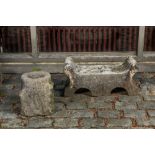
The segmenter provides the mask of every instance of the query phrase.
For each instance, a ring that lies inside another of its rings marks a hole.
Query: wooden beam
[[[31,38],[32,52],[32,56],[36,58],[37,56],[38,58],[39,54],[37,43],[37,33],[36,26],[30,26]]]
[[[144,41],[145,33],[145,26],[141,26],[139,27],[139,31],[138,44],[138,53],[137,54],[139,59],[142,59],[143,57]]]

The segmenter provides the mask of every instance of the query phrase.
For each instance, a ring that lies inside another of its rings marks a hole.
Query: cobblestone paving
[[[55,111],[52,115],[48,116],[26,117],[20,115],[20,102],[18,94],[21,89],[20,75],[15,75],[9,76],[8,74],[0,87],[0,128],[52,128],[54,129],[77,128],[81,129],[86,128],[86,129],[93,128],[97,129],[122,128],[155,128],[155,95],[149,95],[146,93],[148,89],[143,86],[142,93],[144,95],[134,96],[119,95],[111,96],[92,97],[85,95],[81,94],[77,94],[72,97],[61,97],[59,96],[55,97]],[[58,86],[57,88],[57,94],[58,92]]]

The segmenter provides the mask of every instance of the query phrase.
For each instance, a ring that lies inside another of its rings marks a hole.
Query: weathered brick
[[[26,128],[48,128],[52,127],[53,119],[44,117],[33,117],[28,120],[28,124],[27,124]]]
[[[133,109],[137,109],[137,106],[135,102],[133,104],[132,102],[130,103],[127,101],[116,101],[115,106],[116,109],[119,110],[131,109],[135,110]]]
[[[112,128],[113,127],[124,128],[128,128],[132,127],[132,121],[131,120],[127,118],[122,118],[124,119],[109,119],[107,126],[108,127]]]
[[[150,119],[146,120],[140,120],[142,119],[138,120],[137,121],[137,125],[140,126],[151,126],[149,127],[154,126],[155,126],[155,118],[151,117]]]
[[[76,102],[70,102],[66,103],[66,108],[69,109],[76,109],[74,110],[78,109],[76,110],[82,109],[86,109],[87,107],[86,103],[81,103],[77,101],[78,102],[74,101]]]
[[[1,100],[2,103],[0,103],[0,107],[1,111],[11,111],[12,108],[12,104],[8,102],[4,101],[6,100],[4,99]]]
[[[98,117],[109,118],[118,118],[120,113],[121,112],[114,110],[116,111],[112,110],[99,110],[98,113]]]
[[[15,119],[17,118],[17,115],[14,113],[2,111],[0,113],[0,119],[9,119],[7,120],[12,119],[10,120]]]
[[[143,96],[145,101],[155,101],[155,96],[150,95],[147,95]]]
[[[64,104],[60,102],[56,102],[55,105],[55,109],[56,111],[63,110],[65,109],[65,105]]]
[[[51,117],[56,118],[56,117],[60,118],[64,118],[72,116],[71,115],[71,111],[67,110],[60,110],[62,111],[57,111],[50,116]]]
[[[83,118],[80,123],[81,127],[86,129],[91,128],[104,128],[105,122],[104,124],[104,120],[101,118]]]
[[[72,98],[71,96],[69,102],[75,102],[86,103],[86,104],[90,102],[91,101],[91,97],[86,95],[80,94],[75,94],[77,95],[73,95]]]
[[[155,117],[155,110],[149,110],[147,111],[150,117]]]
[[[124,110],[124,117],[134,118],[137,119],[135,118],[140,119],[147,119],[146,112],[143,110],[135,110],[127,109],[129,110]]]
[[[142,100],[140,96],[130,96],[123,95],[119,96],[119,101],[120,101],[132,104],[138,103],[142,101]]]
[[[153,102],[147,101],[143,102],[138,104],[139,109],[146,109],[155,110],[155,102],[151,101]]]
[[[26,123],[28,122],[25,120],[20,119],[18,118],[14,118],[16,119],[11,119],[7,120],[9,119],[2,120],[1,125],[0,123],[0,127],[4,129],[5,128],[15,129],[15,128],[19,129],[17,128],[24,128]]]
[[[97,129],[98,128],[104,128],[105,122],[104,124],[104,119],[100,118],[83,118],[80,123],[82,129],[83,128],[88,129],[93,128]]]
[[[70,101],[70,98],[68,97],[55,97],[54,99],[56,103],[66,103]]]
[[[93,110],[72,110],[71,113],[71,118],[93,118],[95,114]]]
[[[75,128],[76,127],[77,128],[79,126],[78,121],[78,119],[68,118],[59,118],[55,119],[53,124],[54,126],[54,128]]]
[[[98,97],[96,98],[91,98],[91,100],[88,104],[88,108],[97,108],[108,109],[112,109],[112,103],[113,97],[111,98],[111,102],[107,102],[107,100],[103,100],[106,98],[104,97]]]

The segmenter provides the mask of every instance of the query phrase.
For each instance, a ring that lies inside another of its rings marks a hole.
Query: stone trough
[[[111,95],[111,92],[116,88],[122,88],[126,90],[129,96],[130,95],[137,95],[139,91],[136,81],[133,80],[133,77],[137,71],[136,62],[136,60],[132,57],[128,57],[123,63],[115,65],[82,65],[75,63],[73,58],[71,57],[67,57],[65,61],[64,73],[69,77],[70,82],[69,86],[65,89],[65,96],[71,96],[80,89],[87,90],[92,94],[90,95],[94,96]]]

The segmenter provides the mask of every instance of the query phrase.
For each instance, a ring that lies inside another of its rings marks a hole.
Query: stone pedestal
[[[21,76],[22,82],[22,89],[20,93],[21,107],[21,114],[28,116],[45,115],[50,115],[54,109],[54,102],[53,87],[53,83],[52,83],[50,74],[47,72],[41,71],[38,71],[34,72],[25,73]]]

